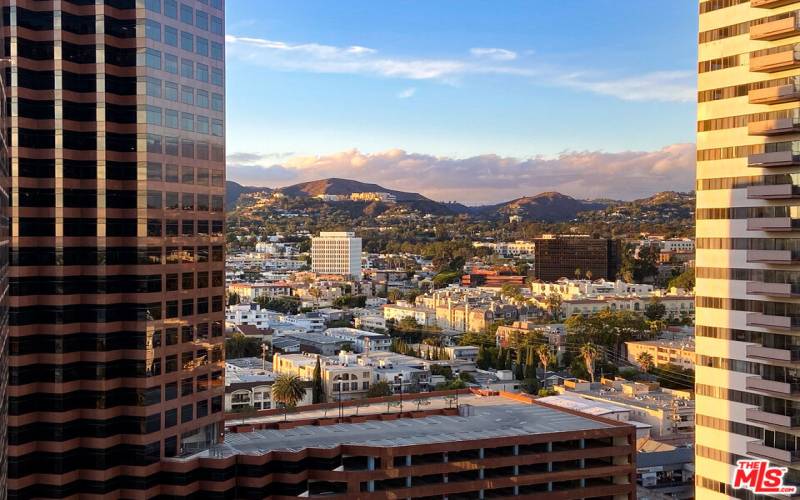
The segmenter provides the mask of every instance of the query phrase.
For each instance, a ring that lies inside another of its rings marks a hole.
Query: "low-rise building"
[[[237,294],[243,302],[253,302],[260,297],[275,298],[283,297],[292,295],[292,288],[289,284],[284,282],[270,283],[256,283],[235,282],[228,284],[228,292]]]
[[[383,306],[383,316],[386,321],[392,321],[399,322],[406,318],[413,318],[419,324],[423,326],[434,326],[436,323],[436,314],[434,310],[422,307],[417,307],[406,302],[399,302],[395,304],[388,304]]]
[[[241,358],[227,360],[226,364],[225,387],[225,412],[233,412],[247,410],[266,410],[274,407],[272,400],[272,388],[276,375],[272,370],[272,362],[265,362],[259,358]],[[303,398],[297,406],[312,404],[311,390],[306,390]]]
[[[350,343],[355,353],[363,353],[375,351],[388,351],[391,346],[391,337],[388,335],[351,328],[330,328],[324,331],[324,335]]]
[[[697,358],[695,350],[695,344],[693,339],[686,339],[684,340],[666,340],[636,341],[626,342],[628,362],[635,364],[640,364],[640,356],[644,353],[649,354],[655,367],[660,367],[669,364],[675,365],[685,369],[694,369],[696,364]]]
[[[376,315],[366,315],[354,317],[355,328],[372,331],[386,331],[387,329],[386,319],[382,316]]]

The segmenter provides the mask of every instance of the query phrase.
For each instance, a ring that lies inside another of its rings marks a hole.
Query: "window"
[[[166,291],[178,291],[178,274],[174,273],[166,274],[166,283],[165,287]],[[177,338],[177,336],[177,330],[175,334]]]
[[[196,76],[197,80],[201,81],[206,83],[209,82],[209,69],[207,65],[199,63],[197,63],[196,70]]]
[[[209,15],[205,12],[197,10],[195,16],[195,25],[199,28],[207,31],[209,28]]]
[[[209,160],[209,146],[207,142],[201,141],[197,143],[197,158],[203,160]]]
[[[161,24],[157,22],[150,19],[146,19],[145,26],[145,33],[147,38],[157,42],[161,42]]]
[[[189,86],[181,85],[181,101],[182,103],[191,105],[194,104],[194,88]]]
[[[209,121],[208,117],[197,115],[197,132],[204,134],[209,134]]]
[[[224,136],[223,135],[223,122],[220,120],[215,120],[217,119],[213,120],[212,121],[212,135],[220,137]]]
[[[193,52],[194,50],[194,36],[190,33],[182,31],[181,34],[181,48],[186,51]]]
[[[174,47],[178,47],[178,31],[176,28],[166,25],[165,24],[164,31],[164,43]]]
[[[162,96],[162,80],[156,78],[148,77],[146,79],[146,91],[148,96],[152,97],[161,98]]]
[[[193,61],[185,59],[181,59],[181,76],[187,78],[194,78],[194,65]]]
[[[169,128],[178,129],[178,113],[176,110],[166,109],[165,112],[165,121],[164,125]]]
[[[212,109],[215,111],[223,111],[223,97],[221,94],[213,93],[212,96]]]
[[[194,141],[187,139],[181,139],[181,156],[185,158],[194,158]]]
[[[164,0],[164,15],[173,19],[178,19],[177,8],[177,0]]]
[[[196,53],[202,56],[208,56],[209,52],[209,43],[207,39],[198,36],[196,40]]]
[[[151,12],[161,13],[161,0],[146,0],[145,3],[145,8],[148,10],[153,11]]]
[[[146,113],[147,123],[151,125],[162,125],[162,109],[159,107],[147,105],[146,109]]]
[[[212,84],[220,86],[224,85],[223,84],[223,72],[221,69],[217,68],[212,68]]]
[[[147,180],[162,181],[162,164],[155,162],[147,162]]]
[[[162,153],[162,136],[153,134],[147,134],[147,151],[151,153],[158,153],[158,154]]]
[[[164,154],[176,156],[178,155],[178,137],[165,137],[164,144],[165,144],[164,149]]]
[[[185,4],[180,4],[180,18],[181,22],[186,23],[192,25],[194,24],[193,8]]]
[[[164,82],[164,98],[168,100],[178,102],[178,84],[171,82]]]
[[[179,197],[177,192],[167,192],[166,194],[165,209],[179,209]]]
[[[196,182],[198,185],[207,186],[209,182],[209,172],[207,168],[198,168],[197,171]]]
[[[177,220],[173,220],[169,219],[171,220],[166,220],[165,225],[165,235],[168,237],[174,237],[179,235],[179,225]]]
[[[224,52],[223,45],[220,43],[211,41],[211,58],[215,60],[222,60]]]
[[[177,56],[170,54],[164,54],[164,70],[169,73],[176,74],[178,73],[178,60]]]
[[[211,32],[215,34],[222,35],[224,31],[224,25],[222,19],[215,16],[211,16],[210,24],[210,28]]]
[[[224,173],[223,171],[213,170],[211,180],[212,178],[212,186],[218,187],[222,187],[224,184]]]
[[[179,182],[178,170],[178,166],[173,164],[167,164],[166,167],[166,171],[165,178],[166,182]]]
[[[194,211],[194,193],[183,193],[182,198],[182,206],[183,210]]]
[[[190,166],[183,166],[181,169],[181,182],[185,184],[194,184],[194,168]]]
[[[147,209],[162,209],[162,193],[159,191],[147,191]]]
[[[197,89],[196,98],[196,106],[203,108],[208,109],[209,105],[209,95],[207,91],[199,89]]]
[[[147,48],[146,51],[146,65],[151,68],[156,69],[161,69],[161,52],[154,49]]]
[[[185,131],[194,131],[194,114],[182,112],[181,115],[181,129]]]
[[[160,219],[147,219],[147,237],[162,237],[162,224]]]

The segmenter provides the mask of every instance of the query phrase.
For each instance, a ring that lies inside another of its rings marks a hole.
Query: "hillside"
[[[398,202],[409,201],[433,201],[419,194],[388,189],[376,184],[363,183],[358,181],[338,178],[330,178],[302,183],[277,189],[277,191],[291,197],[313,197],[321,195],[349,195],[354,193],[375,192],[383,192],[391,194],[395,196]]]
[[[477,213],[489,218],[504,218],[514,215],[521,216],[523,220],[528,221],[560,222],[575,219],[580,212],[604,209],[607,205],[602,203],[579,200],[557,192],[546,192],[533,196],[523,197],[500,204],[476,208]]]
[[[272,192],[272,189],[264,187],[244,186],[233,181],[226,181],[225,188],[225,197],[227,210],[231,210],[235,209],[241,195],[257,192]]]

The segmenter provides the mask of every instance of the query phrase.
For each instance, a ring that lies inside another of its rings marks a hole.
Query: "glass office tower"
[[[11,181],[9,300],[10,345],[8,490],[10,498],[59,498],[92,494],[141,499],[158,494],[160,459],[203,449],[221,439],[224,384],[223,320],[224,274],[224,4],[219,0],[12,0],[4,7],[4,34],[11,65],[6,73]]]

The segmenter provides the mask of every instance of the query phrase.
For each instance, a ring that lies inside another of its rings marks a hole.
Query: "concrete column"
[[[412,459],[411,455],[407,455],[406,458],[406,466],[411,466],[412,464]],[[406,479],[406,487],[411,487],[411,476],[408,476],[404,479]]]
[[[548,442],[547,445],[547,452],[551,454],[553,450],[553,446],[552,442]],[[553,469],[553,463],[548,461],[547,466],[547,471],[552,473]],[[547,491],[552,491],[553,489],[553,484],[552,482],[548,482],[547,487]]]

